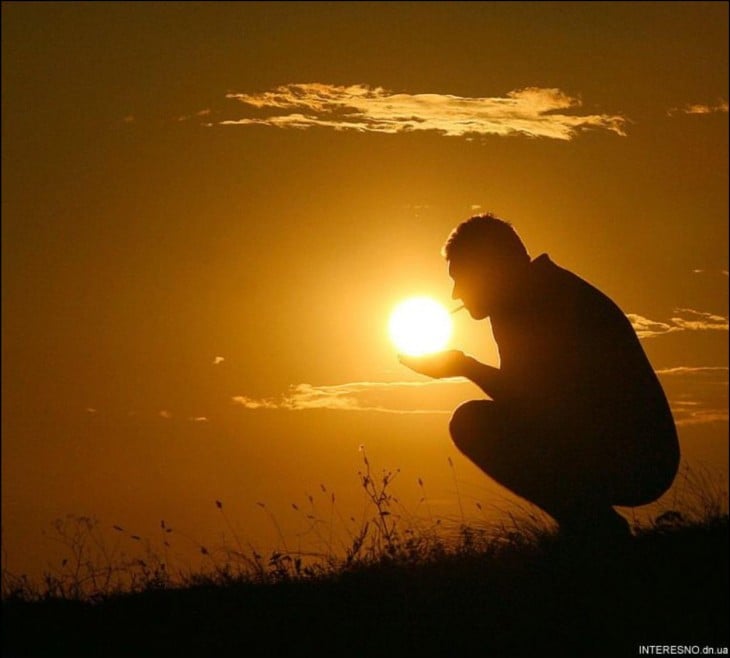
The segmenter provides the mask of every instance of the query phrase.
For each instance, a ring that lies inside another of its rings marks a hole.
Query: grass
[[[195,571],[170,568],[173,541],[180,535],[162,520],[156,543],[115,526],[110,540],[95,520],[74,516],[57,522],[53,534],[69,553],[60,569],[38,584],[3,570],[2,656],[281,656],[290,655],[359,656],[546,655],[577,656],[635,656],[640,645],[728,647],[728,528],[727,495],[722,487],[701,473],[684,470],[677,485],[680,493],[642,525],[636,517],[633,541],[619,545],[567,541],[557,534],[547,518],[524,509],[501,523],[466,522],[462,502],[459,519],[423,519],[408,513],[391,491],[399,471],[375,471],[363,452],[363,469],[357,474],[368,505],[361,521],[350,519],[348,541],[338,549],[333,538],[334,520],[339,518],[335,496],[324,487],[317,501],[310,495],[308,507],[293,506],[323,550],[306,552],[291,550],[282,532],[280,549],[264,556],[240,540],[221,500],[214,503],[232,541],[213,549],[181,536],[198,549],[205,566]],[[259,504],[277,528],[276,518],[264,504]],[[121,549],[130,544],[138,547],[134,556]]]

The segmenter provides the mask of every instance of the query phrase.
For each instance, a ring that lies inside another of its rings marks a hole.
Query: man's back
[[[626,315],[607,296],[573,273],[555,264],[545,254],[531,262],[527,293],[520,307],[504,318],[492,317],[493,331],[500,350],[500,369],[513,395],[509,403],[555,441],[580,442],[602,459],[614,461],[614,469],[628,473],[645,461],[655,463],[661,454],[661,472],[675,470],[679,455],[675,425],[662,387]],[[642,471],[640,479],[649,483],[654,479]],[[664,487],[664,481],[657,483],[656,488]]]
[[[553,403],[566,397],[599,403],[622,400],[629,397],[645,404],[653,399],[666,401],[655,374],[627,317],[607,296],[573,273],[554,264],[545,254],[531,262],[527,291],[520,306],[505,317],[496,316],[492,318],[493,331],[499,347],[502,374],[511,382],[517,397],[544,399]]]

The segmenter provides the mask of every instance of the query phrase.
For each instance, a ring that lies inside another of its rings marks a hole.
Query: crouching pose
[[[453,283],[453,298],[461,300],[474,320],[490,319],[500,358],[500,368],[485,365],[456,349],[419,357],[399,356],[401,362],[415,371],[435,378],[464,376],[481,388],[491,400],[471,400],[458,407],[450,420],[450,433],[459,450],[495,481],[543,509],[557,521],[564,533],[606,536],[629,533],[628,525],[612,506],[639,506],[656,500],[671,485],[679,464],[679,448],[675,426],[664,392],[626,315],[604,294],[574,274],[554,264],[545,253],[532,261],[512,225],[491,215],[480,215],[463,222],[452,232],[443,249]]]

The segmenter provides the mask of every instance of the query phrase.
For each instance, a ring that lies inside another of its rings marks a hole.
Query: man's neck
[[[503,301],[494,310],[492,314],[492,319],[498,322],[502,321],[507,322],[523,314],[531,305],[531,267],[528,265],[513,272],[509,278],[509,286],[504,290]]]

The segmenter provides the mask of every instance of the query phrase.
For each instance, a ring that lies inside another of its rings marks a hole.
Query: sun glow
[[[429,297],[412,297],[398,304],[391,314],[388,327],[390,337],[399,352],[412,356],[417,356],[445,349],[452,332],[452,321],[449,313],[441,304]]]

